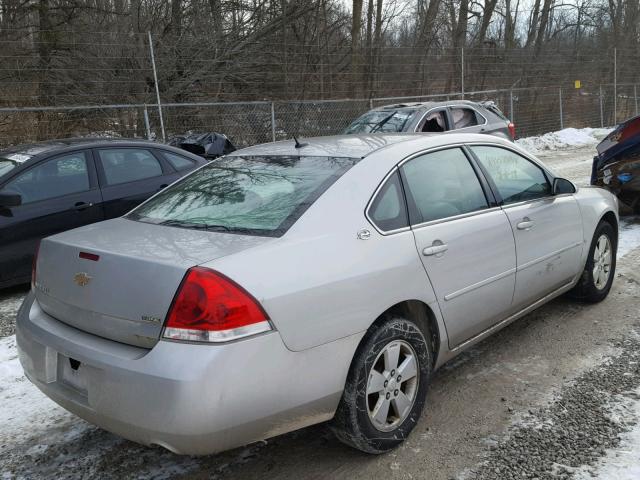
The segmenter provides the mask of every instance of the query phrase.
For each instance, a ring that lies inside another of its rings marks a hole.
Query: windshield
[[[151,223],[197,229],[269,236],[281,236],[323,192],[353,165],[359,159],[334,157],[294,156],[241,157],[231,156],[219,159],[192,173],[137,208],[128,215],[130,219]]]
[[[32,157],[29,155],[17,153],[12,153],[0,156],[0,177],[8,173],[12,170],[26,161]]]
[[[405,108],[400,110],[377,110],[368,112],[357,119],[345,129],[344,134],[372,133],[393,132],[403,132],[405,125],[416,109],[409,109]]]

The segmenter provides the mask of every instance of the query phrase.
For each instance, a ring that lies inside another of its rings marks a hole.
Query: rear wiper
[[[178,220],[165,220],[167,221],[160,222],[159,225],[168,226],[181,227],[197,229],[204,230],[208,230],[209,226],[205,224],[192,223]]]
[[[371,129],[370,133],[374,133],[375,132],[379,129],[397,113],[397,110],[396,110],[379,122]]]

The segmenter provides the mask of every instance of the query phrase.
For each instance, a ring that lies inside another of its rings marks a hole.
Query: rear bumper
[[[126,438],[147,445],[157,444],[181,454],[206,454],[228,449],[330,419],[334,413],[340,398],[349,365],[360,336],[350,337],[302,352],[287,351],[277,331],[225,345],[202,345],[161,341],[150,350],[129,346],[91,335],[57,321],[42,311],[30,292],[18,313],[17,338],[20,360],[28,378],[49,397],[65,408],[92,423]],[[69,358],[79,361],[80,386],[68,382]]]

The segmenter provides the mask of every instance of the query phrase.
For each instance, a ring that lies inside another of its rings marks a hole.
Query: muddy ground
[[[51,403],[26,382],[11,389],[0,387],[0,420],[0,478],[173,478],[188,479],[229,478],[258,479],[383,478],[388,479],[571,478],[583,473],[598,475],[597,462],[618,446],[622,433],[638,421],[631,414],[607,423],[625,400],[633,401],[632,391],[640,382],[640,371],[632,353],[638,350],[640,291],[640,244],[619,260],[618,272],[611,294],[602,304],[586,306],[562,297],[520,320],[458,357],[434,375],[423,417],[408,440],[392,453],[374,458],[347,448],[334,439],[326,425],[319,425],[230,452],[202,458],[179,457],[161,449],[141,447],[84,423]],[[581,184],[588,183],[592,147],[549,155],[546,162],[559,173]],[[0,333],[10,344],[15,311],[25,290],[20,288],[0,293]],[[591,401],[605,396],[607,401]]]

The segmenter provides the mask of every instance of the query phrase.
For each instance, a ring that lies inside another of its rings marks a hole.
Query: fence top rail
[[[274,100],[222,102],[196,102],[174,103],[162,103],[163,108],[169,107],[174,108],[229,106],[266,105],[339,103],[352,102],[388,102],[425,99],[433,99],[447,97],[462,97],[462,92],[447,92],[449,93],[390,97],[333,99],[313,100]],[[158,108],[158,103],[134,103],[129,104],[74,105],[52,106],[0,107],[0,113],[9,113],[28,112],[97,110],[143,108]],[[520,87],[514,88],[481,90],[464,92],[464,96],[529,91],[554,90],[565,88],[573,88],[568,86],[549,86],[547,87]],[[625,86],[636,87],[637,83],[622,83],[617,85],[618,89]],[[598,87],[613,87],[612,83],[598,85]],[[618,92],[619,96],[624,94]]]

